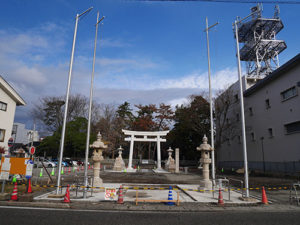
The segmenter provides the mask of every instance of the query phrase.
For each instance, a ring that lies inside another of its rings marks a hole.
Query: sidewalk
[[[135,202],[136,196],[137,191],[139,199],[143,199],[148,200],[152,199],[157,200],[164,200],[168,199],[168,195],[169,191],[168,185],[164,184],[157,184],[153,185],[145,184],[123,184],[124,190],[124,202]],[[198,191],[198,185],[171,185],[176,188],[172,191],[173,200],[177,200],[177,194],[181,203],[217,203],[219,195],[218,191],[213,192],[211,191]],[[97,189],[92,192],[94,193],[88,192],[86,200],[82,198],[82,191],[78,191],[76,195],[76,189],[70,189],[70,195],[71,201],[76,202],[101,202],[105,201],[104,196],[104,189]],[[250,202],[241,200],[242,194],[235,191],[230,191],[230,194],[226,188],[225,190],[222,191],[223,197],[225,204],[238,205],[251,205],[259,203],[260,200],[254,199]],[[49,198],[48,196],[56,192],[52,191],[33,198],[37,201],[48,201],[57,202],[62,200],[64,198]],[[119,183],[105,183],[104,186],[106,188],[115,188],[117,189],[122,185]],[[62,193],[66,193],[66,188],[63,188]],[[151,187],[156,188],[151,191]],[[139,190],[135,189],[139,187]]]

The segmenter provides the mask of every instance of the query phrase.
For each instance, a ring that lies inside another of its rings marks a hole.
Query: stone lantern
[[[169,171],[170,172],[175,172],[175,161],[172,157],[172,152],[175,151],[170,148],[172,147],[169,147],[168,151],[167,149],[168,155],[169,156],[167,161],[165,165],[165,169]]]
[[[93,179],[93,186],[96,187],[101,187],[103,183],[101,178],[100,177],[100,161],[103,160],[102,152],[107,148],[107,145],[104,144],[101,139],[102,137],[100,133],[100,131],[97,135],[97,140],[92,143],[94,144],[90,145],[91,150],[92,148],[93,150],[93,154],[92,158],[94,166],[93,171],[94,178]]]
[[[122,151],[124,150],[121,146],[117,149],[118,151],[119,156],[115,159],[115,161],[113,169],[115,171],[123,171],[125,168],[125,164],[122,158]]]
[[[203,180],[200,181],[200,186],[201,188],[204,187],[204,189],[208,189],[211,190],[212,188],[212,183],[210,179],[209,178],[209,164],[211,163],[210,152],[214,150],[207,142],[208,140],[206,136],[205,134],[202,140],[203,142],[198,148],[197,146],[197,151],[201,151],[201,156],[200,163],[202,163],[203,167],[203,171],[202,169],[203,175]]]

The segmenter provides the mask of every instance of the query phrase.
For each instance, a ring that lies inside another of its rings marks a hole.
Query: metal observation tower
[[[248,81],[253,80],[254,82],[259,79],[263,78],[273,71],[279,67],[279,62],[278,55],[287,48],[285,41],[276,39],[276,35],[282,30],[284,26],[279,16],[279,7],[275,5],[275,10],[273,18],[262,18],[262,6],[263,5],[259,4],[251,9],[251,14],[243,19],[238,19],[237,27],[238,29],[238,40],[242,47],[240,49],[240,60],[246,62],[246,68],[247,72],[246,77]]]

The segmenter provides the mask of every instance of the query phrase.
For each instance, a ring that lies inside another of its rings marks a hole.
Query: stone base
[[[50,194],[46,197],[49,198],[62,198],[66,195],[64,194]]]
[[[169,172],[161,168],[156,168],[158,169],[153,169],[153,172],[158,173],[169,173]]]
[[[0,201],[6,201],[10,199],[10,194],[8,193],[0,193]]]
[[[19,201],[22,202],[32,202],[33,200],[33,194],[31,193],[25,193],[27,194],[23,194],[19,196]]]
[[[102,187],[103,186],[103,182],[101,178],[99,177],[94,177],[93,182],[93,187]]]
[[[131,168],[126,168],[126,172],[136,172],[138,170]]]
[[[202,180],[201,182],[200,180],[200,184],[199,189],[202,190],[212,190],[212,181],[210,180],[206,181]]]
[[[125,167],[119,166],[114,166],[113,169],[113,171],[121,172],[124,171]]]

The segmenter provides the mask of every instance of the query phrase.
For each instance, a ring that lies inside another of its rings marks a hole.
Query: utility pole
[[[208,66],[209,87],[209,93],[210,111],[210,121],[211,139],[211,146],[213,150],[214,148],[214,132],[213,113],[212,97],[211,82],[211,74],[210,57],[209,38],[209,30],[219,24],[218,22],[208,27],[208,20],[206,16],[206,29],[203,31],[206,32],[207,48]],[[213,185],[215,185],[215,151],[212,151],[211,153],[212,165],[212,175]]]
[[[244,106],[243,90],[242,83],[242,76],[240,59],[239,42],[238,30],[237,23],[242,22],[237,20],[234,23],[235,36],[236,40],[237,60],[238,67],[239,87],[240,102],[241,114],[242,135],[243,146],[244,166],[244,174],[245,184],[246,194],[246,198],[249,198],[249,193],[248,174],[248,164],[247,155],[246,136],[245,125]]]
[[[84,187],[83,199],[87,197],[87,188],[86,188],[88,185],[88,165],[89,147],[90,132],[91,118],[92,105],[93,95],[93,84],[94,78],[95,64],[96,52],[97,40],[98,26],[101,21],[106,17],[103,16],[99,21],[99,12],[97,12],[97,17],[96,30],[94,44],[94,48],[93,63],[92,67],[91,84],[90,90],[89,109],[88,120],[87,137],[86,142],[85,161],[84,182],[85,189]]]
[[[90,7],[90,8],[83,12],[84,13],[78,14],[76,16],[75,27],[74,32],[72,49],[70,63],[68,76],[68,80],[66,96],[65,104],[64,117],[62,131],[61,139],[60,144],[60,155],[58,165],[59,166],[58,170],[57,185],[56,194],[60,193],[59,192],[61,177],[62,162],[64,146],[65,134],[66,124],[68,108],[69,96],[71,81],[72,70],[73,64],[74,54],[76,39],[78,22],[80,17],[85,14],[89,12],[94,8],[92,7]]]

